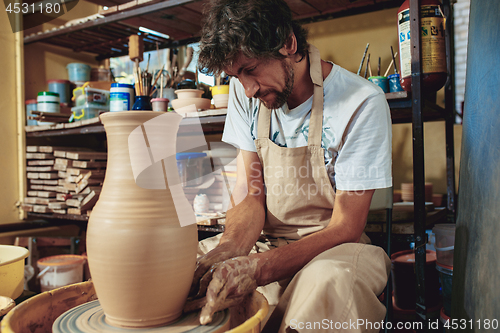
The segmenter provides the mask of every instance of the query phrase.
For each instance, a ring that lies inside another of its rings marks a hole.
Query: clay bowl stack
[[[222,108],[227,108],[228,104],[229,94],[229,85],[217,85],[219,86],[214,86],[210,88],[212,93],[214,104],[217,109]]]
[[[211,105],[211,100],[204,98],[202,98],[203,90],[193,89],[181,89],[174,91],[178,98],[171,101],[173,107],[176,112],[181,113],[185,113],[186,111],[183,112],[183,108],[194,104],[197,110],[202,110],[209,109]]]

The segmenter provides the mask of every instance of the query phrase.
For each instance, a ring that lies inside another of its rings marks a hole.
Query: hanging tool
[[[176,81],[177,83],[183,80],[183,78],[186,73],[187,68],[192,60],[194,51],[193,47],[189,46],[186,50],[186,54],[185,58],[184,63],[178,74],[176,78]]]
[[[134,69],[135,83],[135,87],[136,95],[140,96],[143,92],[141,85],[141,77],[139,64],[143,59],[144,48],[144,44],[141,36],[137,35],[130,35],[129,38],[129,57],[135,64]]]

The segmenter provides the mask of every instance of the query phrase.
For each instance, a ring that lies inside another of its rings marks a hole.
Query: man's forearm
[[[225,244],[231,248],[238,255],[247,255],[259,237],[264,225],[265,213],[263,201],[264,199],[260,195],[252,194],[248,194],[242,201],[228,211],[226,217],[225,231],[220,240],[220,245]]]

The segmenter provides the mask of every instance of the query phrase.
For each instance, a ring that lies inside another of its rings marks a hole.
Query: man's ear
[[[295,36],[294,33],[291,33],[285,44],[279,51],[281,55],[287,56],[294,55],[297,51],[297,41]]]

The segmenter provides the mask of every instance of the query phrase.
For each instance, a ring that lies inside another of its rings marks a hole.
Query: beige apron
[[[385,306],[376,298],[385,287],[390,269],[390,260],[382,248],[365,244],[359,243],[347,243],[336,246],[316,256],[291,279],[279,281],[257,288],[268,299],[272,312],[268,316],[263,332],[270,333],[295,331],[304,332],[379,332],[377,326],[385,316]],[[309,54],[314,91],[313,104],[310,118],[308,146],[296,148],[282,148],[273,143],[269,138],[271,112],[261,103],[258,121],[258,137],[255,142],[264,172],[264,177],[267,193],[266,199],[267,211],[264,232],[267,237],[261,237],[250,253],[265,252],[281,246],[285,246],[306,235],[322,229],[327,226],[331,218],[335,195],[326,171],[324,160],[324,153],[321,147],[323,96],[321,62],[318,50],[310,45]],[[219,235],[200,242],[198,255],[204,254],[216,247],[220,239]]]
[[[267,210],[264,234],[273,237],[282,237],[288,239],[299,239],[306,235],[322,229],[327,226],[331,219],[335,196],[330,180],[326,171],[324,156],[324,150],[321,146],[323,115],[323,81],[320,56],[318,50],[311,46],[309,55],[311,71],[311,76],[314,86],[314,93],[308,133],[308,145],[304,147],[287,148],[278,146],[269,139],[270,133],[271,111],[261,102],[258,119],[258,136],[255,142],[256,147],[264,172],[264,181],[267,195],[266,200]]]

